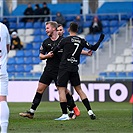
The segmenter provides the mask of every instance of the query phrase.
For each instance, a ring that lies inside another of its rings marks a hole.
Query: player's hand
[[[99,41],[102,42],[105,36],[103,33],[100,35]]]
[[[92,52],[93,54],[92,50],[89,50],[87,55],[90,56],[92,56]]]
[[[48,58],[52,58],[54,55],[52,51],[50,51],[47,55]]]

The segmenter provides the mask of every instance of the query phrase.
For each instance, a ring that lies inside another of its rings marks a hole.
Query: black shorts
[[[76,86],[80,85],[80,80],[79,73],[77,72],[71,72],[63,70],[60,69],[58,73],[57,84],[59,87],[67,87],[68,82],[69,80],[72,86]]]
[[[53,72],[45,70],[44,71],[41,76],[39,82],[40,82],[49,86],[52,81],[54,80],[56,86],[57,84],[57,76],[58,72]]]

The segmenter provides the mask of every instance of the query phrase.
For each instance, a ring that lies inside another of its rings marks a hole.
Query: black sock
[[[74,100],[72,96],[72,94],[71,96],[68,92],[66,95],[67,101],[67,106],[70,112],[71,111],[72,111],[75,106],[76,106],[74,102]]]
[[[67,114],[67,102],[60,102],[60,106],[62,110],[63,115],[64,114]]]
[[[87,111],[91,110],[90,104],[87,98],[83,99],[82,101],[85,106],[87,110]]]
[[[43,95],[37,92],[36,93],[36,94],[33,100],[32,104],[31,109],[36,110],[36,109],[40,103],[42,96]]]

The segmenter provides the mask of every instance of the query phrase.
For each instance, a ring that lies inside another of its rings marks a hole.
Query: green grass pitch
[[[81,115],[74,120],[64,121],[55,121],[54,119],[60,116],[61,116],[61,110],[59,104],[59,102],[41,102],[41,103],[38,107],[34,117],[34,119],[30,119],[21,117],[20,118],[19,113],[25,111],[29,109],[31,105],[31,103],[8,103],[10,110],[10,117],[9,122],[8,133],[133,133],[133,119],[132,121],[133,109],[132,104],[131,104],[127,102],[118,103],[112,102],[104,102],[102,103],[98,102],[94,102],[90,103],[94,112],[96,113],[97,119],[95,120],[91,120],[87,113],[86,109],[85,108],[82,103],[83,102],[76,102],[76,103],[79,108],[81,112]]]

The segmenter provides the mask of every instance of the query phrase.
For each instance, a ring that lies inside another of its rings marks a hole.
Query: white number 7
[[[78,43],[74,43],[75,46],[76,44],[76,47],[72,55],[73,57],[76,52],[79,46],[79,44]]]

